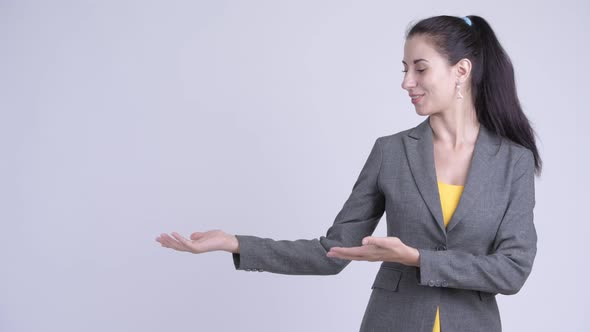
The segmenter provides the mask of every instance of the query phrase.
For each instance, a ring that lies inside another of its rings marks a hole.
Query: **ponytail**
[[[535,161],[535,174],[540,175],[542,163],[535,141],[535,133],[520,104],[517,94],[513,66],[509,57],[501,45],[492,29],[485,19],[479,16],[471,15],[464,19],[458,17],[442,15],[428,18],[420,21],[413,26],[406,35],[406,40],[417,34],[427,35],[433,41],[438,52],[448,59],[449,64],[453,65],[463,58],[468,58],[472,63],[472,70],[471,91],[475,106],[477,117],[480,123],[499,136],[510,140],[532,151]]]

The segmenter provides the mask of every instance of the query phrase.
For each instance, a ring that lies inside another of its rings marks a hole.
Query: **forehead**
[[[415,60],[424,59],[428,61],[427,63],[433,63],[437,64],[441,63],[443,59],[440,55],[434,48],[427,38],[418,35],[407,39],[404,45],[404,53],[403,62],[409,65],[413,65]],[[417,63],[426,63],[421,61]]]

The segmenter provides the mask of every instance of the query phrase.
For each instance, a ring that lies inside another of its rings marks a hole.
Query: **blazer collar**
[[[433,142],[433,131],[428,118],[407,133],[403,138],[405,150],[411,171],[420,193],[439,227],[445,236],[468,214],[480,194],[486,189],[487,183],[491,177],[489,175],[496,166],[497,156],[502,140],[496,135],[481,124],[476,141],[465,185],[459,202],[447,227],[445,228],[435,168]]]

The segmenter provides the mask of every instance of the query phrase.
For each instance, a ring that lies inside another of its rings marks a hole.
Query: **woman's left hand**
[[[419,253],[417,249],[407,246],[397,237],[377,237],[369,236],[364,238],[360,247],[352,247],[348,248],[342,247],[332,247],[327,254],[328,257],[333,257],[350,260],[372,261],[396,262],[412,266],[419,266]]]

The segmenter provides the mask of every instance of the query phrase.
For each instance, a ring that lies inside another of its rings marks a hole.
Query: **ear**
[[[462,84],[467,81],[468,78],[470,74],[472,68],[472,64],[470,60],[466,58],[462,58],[455,66],[455,69],[458,82]]]

